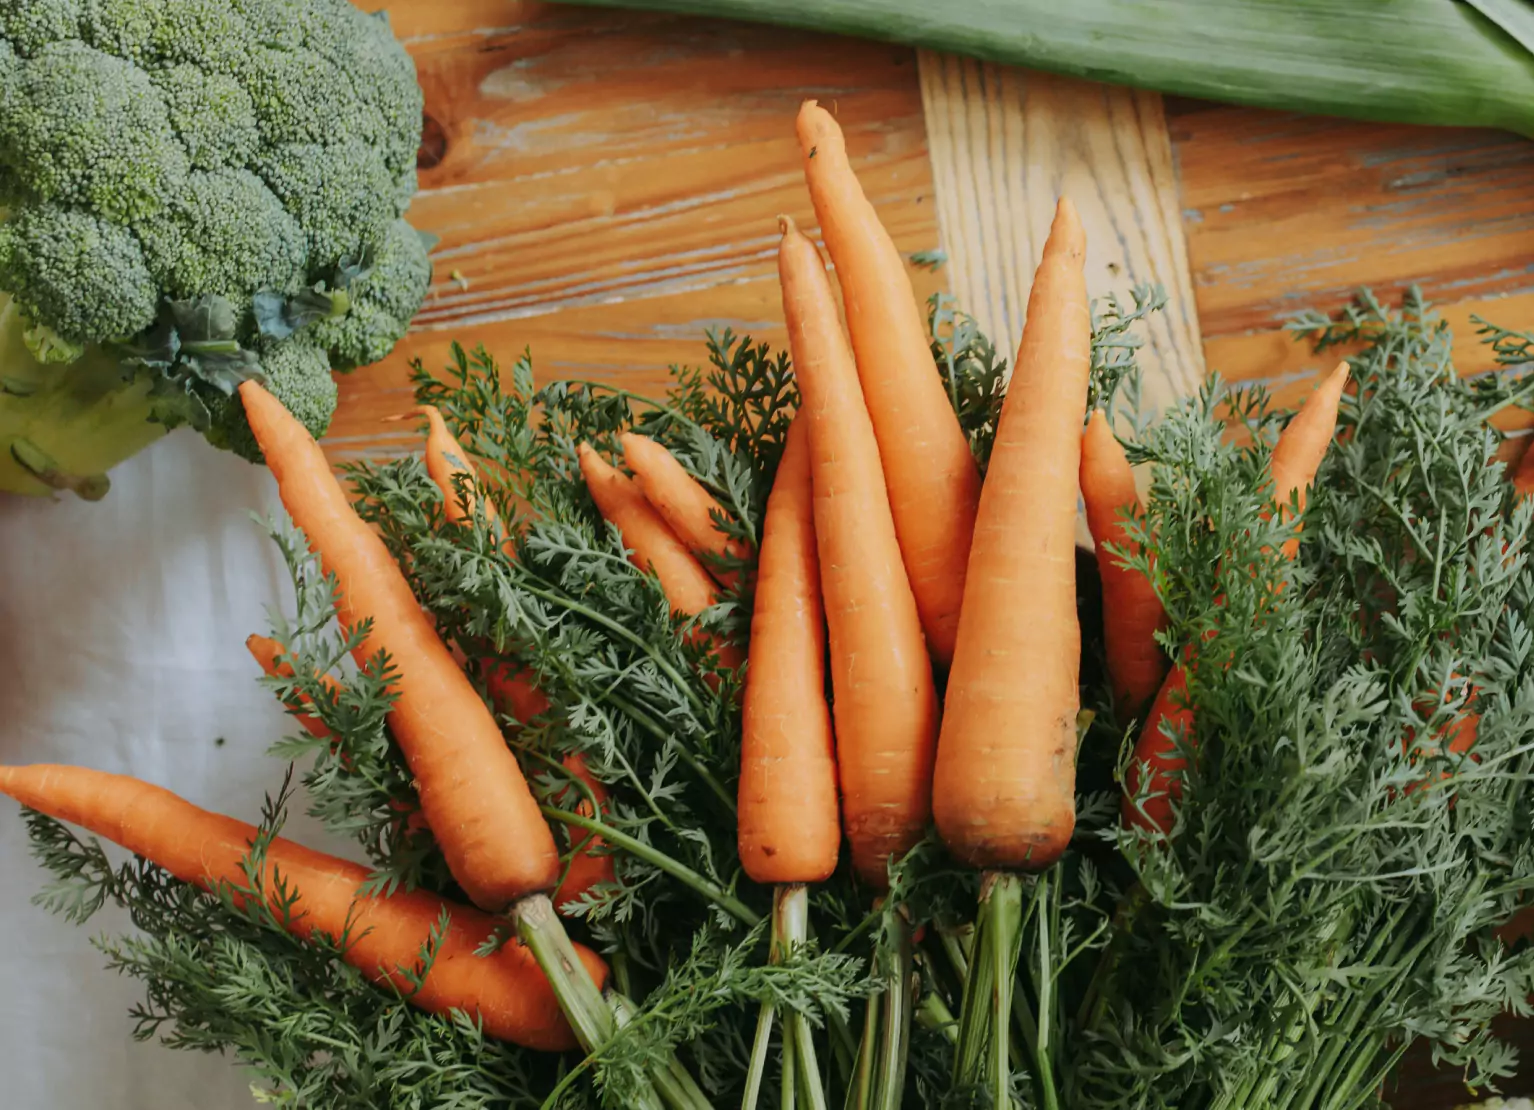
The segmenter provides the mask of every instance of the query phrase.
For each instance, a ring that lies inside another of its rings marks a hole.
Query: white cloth
[[[277,549],[251,514],[281,511],[268,471],[211,448],[190,432],[176,432],[114,471],[109,496],[93,505],[67,495],[53,502],[0,495],[0,763],[76,763],[137,776],[170,788],[200,805],[248,820],[258,820],[262,797],[279,785],[283,765],[265,754],[269,743],[292,731],[288,717],[257,679],[260,671],[243,646],[248,633],[268,631],[267,606],[291,606],[291,586]],[[0,977],[9,995],[0,1010],[0,1104],[11,1110],[244,1110],[252,1105],[248,1074],[230,1057],[181,1052],[131,1040],[128,1008],[143,996],[139,983],[107,972],[90,938],[132,930],[123,913],[105,910],[84,927],[71,926],[29,902],[46,875],[30,856],[19,806],[0,796]],[[318,848],[334,848],[297,812],[286,830]]]

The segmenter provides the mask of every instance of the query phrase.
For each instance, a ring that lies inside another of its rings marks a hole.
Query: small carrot
[[[480,958],[474,952],[497,928],[492,917],[421,890],[384,897],[359,896],[358,889],[369,878],[365,867],[274,837],[266,849],[260,886],[276,906],[277,876],[298,899],[287,925],[304,940],[319,932],[338,939],[346,931],[349,943],[342,957],[374,982],[411,992],[401,970],[412,968],[445,911],[451,921],[420,989],[406,995],[411,1004],[433,1014],[459,1010],[479,1019],[489,1035],[533,1049],[564,1052],[577,1044],[548,982],[527,948],[516,942],[506,943],[492,956]],[[181,879],[208,889],[223,883],[247,885],[244,863],[258,832],[252,825],[201,809],[164,789],[131,778],[78,767],[36,765],[0,768],[0,791],[30,808],[109,839]],[[597,954],[579,947],[579,957],[597,984],[605,981],[608,969]]]
[[[1169,666],[1155,635],[1165,622],[1165,612],[1148,577],[1125,566],[1107,547],[1132,550],[1123,515],[1142,512],[1130,465],[1102,410],[1098,409],[1091,414],[1081,444],[1080,486],[1095,550],[1103,596],[1105,654],[1116,707],[1125,721],[1138,715],[1157,692]]]
[[[552,835],[494,717],[438,635],[382,541],[351,507],[318,444],[269,392],[251,380],[239,387],[251,428],[276,479],[284,505],[339,584],[338,609],[343,623],[353,627],[370,618],[372,626],[354,654],[361,666],[385,650],[397,668],[396,699],[388,720],[418,786],[421,806],[454,877],[479,907],[496,913],[523,896],[553,888],[559,873],[559,855]]]
[[[1515,491],[1519,497],[1527,497],[1534,493],[1534,437],[1530,437],[1531,447],[1526,448],[1513,475],[1512,482]]]
[[[931,653],[942,667],[952,662],[980,491],[979,471],[931,354],[927,331],[901,257],[851,168],[841,131],[834,118],[812,99],[803,103],[796,122],[805,176],[820,227],[840,284],[862,392],[877,440],[898,540]]]
[[[787,217],[780,217],[779,273],[791,349],[803,401],[800,418],[807,421],[817,549],[828,626],[837,757],[843,796],[843,822],[857,872],[873,886],[887,883],[887,864],[921,840],[931,812],[931,782],[938,714],[934,683],[918,610],[898,544],[878,446],[826,271],[818,251]]]
[[[579,463],[589,491],[603,519],[618,528],[633,564],[640,569],[655,574],[672,610],[684,617],[693,617],[718,601],[718,589],[707,571],[646,498],[636,482],[616,469],[588,444],[583,443],[578,447]],[[715,646],[721,664],[727,669],[736,669],[744,657],[735,645],[716,641]]]
[[[453,523],[459,523],[473,516],[477,506],[474,493],[476,474],[466,451],[448,428],[439,410],[433,405],[419,405],[411,414],[426,418],[428,426],[425,456],[428,474],[443,493],[446,518]],[[484,504],[484,511],[488,520],[496,519],[495,507],[487,500]]]
[[[645,436],[627,432],[620,435],[625,461],[644,496],[676,535],[696,556],[744,560],[750,557],[750,548],[742,542],[729,536],[716,526],[715,515],[724,516],[723,510],[717,501],[681,464],[664,446]],[[716,565],[708,568],[722,585],[730,589],[739,576]]]
[[[1124,825],[1169,832],[1172,824],[1172,803],[1181,796],[1181,776],[1186,766],[1168,733],[1191,736],[1194,713],[1185,703],[1187,675],[1183,672],[1191,658],[1188,653],[1172,668],[1147,717],[1126,776],[1126,793],[1120,813]],[[1335,434],[1337,415],[1349,371],[1345,361],[1324,378],[1282,432],[1271,455],[1269,467],[1275,505],[1283,508],[1294,499],[1301,508]],[[1149,796],[1139,807],[1133,802],[1144,774],[1150,775]],[[1282,554],[1291,559],[1298,553],[1299,539],[1297,535],[1283,543]]]
[[[825,699],[825,619],[817,561],[807,419],[794,420],[766,509],[755,593],[748,667],[743,706],[741,769],[738,797],[738,848],[746,874],[759,883],[805,883],[825,880],[835,870],[841,841],[831,713]]]
[[[1034,869],[1048,866],[1064,851],[1073,833],[1080,635],[1076,606],[1074,535],[1082,427],[1087,400],[1091,326],[1084,273],[1085,235],[1072,203],[1062,197],[1031,288],[1026,321],[980,501],[953,667],[948,687],[933,790],[936,824],[950,850],[963,862],[986,869]]]
[[[251,634],[246,641],[247,649],[268,676],[290,678],[294,675],[292,669],[286,662],[278,663],[279,659],[287,654],[283,645],[271,638],[257,634]],[[290,711],[305,730],[317,738],[326,739],[332,735],[327,726],[316,716],[290,707]],[[339,684],[332,676],[326,675],[320,678],[321,683],[333,694],[339,691]]]
[[[483,660],[482,669],[490,698],[498,710],[524,724],[546,713],[551,704],[525,669],[513,663]],[[584,845],[570,860],[552,899],[556,909],[572,903],[597,884],[616,882],[615,863],[602,838],[571,828],[572,845]],[[585,799],[582,792],[571,786],[557,800],[561,805],[575,803],[577,812],[587,817],[599,817],[608,796],[605,787],[590,774],[584,759],[579,753],[571,753],[562,760],[564,768],[587,787],[597,802],[595,810]]]
[[[610,464],[588,444],[582,443],[578,450],[580,468],[592,498],[604,520],[617,528],[630,552],[630,561],[641,570],[654,573],[674,611],[684,616],[695,616],[717,601],[717,588],[702,565],[646,498],[637,484]]]

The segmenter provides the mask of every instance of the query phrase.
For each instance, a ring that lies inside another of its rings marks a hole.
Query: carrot
[[[591,495],[603,519],[617,528],[630,552],[630,561],[641,570],[654,573],[674,611],[684,616],[695,616],[717,601],[717,588],[702,565],[645,497],[637,483],[616,469],[588,444],[583,443],[578,448],[579,464]]]
[[[361,897],[356,892],[369,876],[364,867],[275,837],[267,848],[261,874],[262,888],[276,906],[277,877],[299,897],[288,927],[303,940],[319,932],[338,939],[347,930],[350,942],[342,957],[376,983],[410,990],[401,970],[411,968],[445,910],[452,920],[421,988],[408,996],[410,1003],[432,1014],[460,1010],[478,1018],[491,1036],[534,1049],[561,1051],[575,1048],[576,1040],[544,975],[525,946],[507,942],[492,957],[476,958],[475,949],[497,929],[492,917],[421,890],[384,897]],[[258,833],[252,825],[201,809],[164,789],[131,778],[78,767],[36,765],[0,768],[0,790],[26,806],[109,839],[181,879],[209,890],[221,883],[247,885],[243,864]],[[608,970],[599,956],[581,947],[578,955],[595,981],[604,983]]]
[[[948,687],[934,783],[934,811],[939,831],[952,852],[967,864],[988,869],[1042,868],[1053,862],[1067,846],[1075,826],[1074,791],[1080,636],[1076,610],[1074,534],[1082,424],[1086,410],[1091,324],[1084,275],[1085,236],[1073,205],[1062,197],[1030,293],[1026,323],[981,496],[954,661]]]
[[[524,724],[547,712],[551,706],[547,698],[536,686],[527,671],[514,663],[485,660],[481,664],[490,698],[499,711]],[[553,896],[554,905],[558,908],[575,901],[597,884],[616,882],[613,856],[604,850],[605,840],[571,829],[572,845],[585,845],[573,855]],[[591,775],[582,756],[573,752],[562,759],[564,768],[588,787],[598,804],[595,810],[584,798],[583,793],[572,786],[556,800],[563,806],[575,802],[577,812],[588,817],[598,817],[608,796],[605,787]]]
[[[286,648],[274,639],[253,633],[246,640],[247,649],[268,676],[289,678],[293,676],[292,668],[285,662],[279,664],[278,659],[286,654]],[[332,735],[327,726],[316,716],[300,711],[292,711],[295,718],[305,730],[316,738],[327,739]],[[339,692],[339,684],[332,676],[326,675],[319,679],[331,693]]]
[[[614,857],[604,850],[606,842],[600,837],[571,828],[572,843],[579,848],[572,856],[553,898],[556,907],[563,907],[575,902],[597,885],[616,882]],[[605,787],[591,775],[582,756],[576,752],[563,757],[564,768],[588,788],[596,802],[595,808],[573,784],[557,800],[559,804],[566,806],[573,804],[576,813],[589,818],[601,818],[601,809],[608,797]]]
[[[741,768],[738,801],[738,847],[746,874],[759,883],[805,883],[825,880],[835,870],[841,841],[831,713],[825,701],[825,619],[817,562],[807,420],[794,420],[766,509],[756,585],[749,659],[743,706]]]
[[[838,764],[843,795],[843,822],[857,872],[876,887],[887,883],[887,864],[921,839],[931,811],[931,778],[937,727],[937,699],[918,612],[900,552],[873,426],[863,400],[852,355],[840,326],[835,299],[820,254],[788,217],[780,217],[779,273],[790,344],[803,401],[800,417],[807,422],[817,550],[828,626]]]
[[[707,571],[646,498],[637,483],[611,465],[587,443],[578,447],[579,464],[591,495],[603,519],[617,527],[630,551],[630,561],[639,569],[655,574],[673,611],[685,617],[693,617],[718,601],[718,589]],[[744,657],[735,645],[714,641],[721,665],[728,669],[737,669]]]
[[[1516,494],[1520,497],[1526,497],[1534,493],[1534,447],[1526,448],[1514,473],[1512,483]],[[1534,438],[1529,441],[1534,445]]]
[[[320,449],[305,429],[258,383],[248,381],[239,386],[249,423],[276,479],[284,505],[337,580],[339,617],[350,627],[370,618],[373,625],[354,654],[362,666],[379,651],[386,651],[398,669],[390,727],[418,784],[421,806],[454,877],[479,907],[496,913],[523,896],[553,888],[560,871],[554,839],[493,716],[438,635],[382,541],[352,509]]]
[[[419,405],[411,414],[426,418],[428,425],[425,456],[428,474],[443,493],[446,518],[454,524],[473,517],[476,508],[474,489],[475,471],[466,452],[447,426],[439,410],[433,405]],[[496,519],[495,507],[487,499],[484,503],[484,511],[488,520]],[[464,485],[461,493],[455,484],[455,478]]]
[[[1105,651],[1115,704],[1123,720],[1137,716],[1156,694],[1167,671],[1167,660],[1154,635],[1165,622],[1165,612],[1147,576],[1127,567],[1108,550],[1108,544],[1128,552],[1131,548],[1124,519],[1126,513],[1138,515],[1141,509],[1130,465],[1102,410],[1095,410],[1089,419],[1081,444],[1080,485],[1102,585]]]
[[[1185,703],[1187,678],[1184,669],[1192,659],[1188,653],[1172,668],[1147,717],[1126,776],[1126,794],[1120,811],[1124,825],[1169,832],[1172,824],[1172,803],[1181,796],[1181,776],[1187,763],[1177,752],[1168,732],[1192,736],[1193,712]],[[1275,504],[1284,509],[1293,498],[1301,508],[1335,434],[1337,415],[1349,372],[1345,361],[1324,378],[1282,432],[1271,455],[1269,467]],[[1150,775],[1150,796],[1138,808],[1133,801],[1145,773]],[[1292,559],[1299,549],[1298,535],[1284,542],[1283,555]]]
[[[901,257],[851,169],[840,128],[832,116],[810,99],[803,104],[796,120],[805,176],[822,234],[838,277],[863,395],[877,440],[898,540],[931,654],[944,667],[953,659],[980,488],[979,472],[933,359],[927,331]]]
[[[751,549],[744,543],[725,534],[715,525],[714,514],[725,515],[718,502],[681,464],[666,448],[645,436],[627,432],[620,435],[625,461],[642,493],[676,535],[695,555],[747,560]],[[715,565],[707,567],[722,586],[729,588],[735,585],[738,574]]]

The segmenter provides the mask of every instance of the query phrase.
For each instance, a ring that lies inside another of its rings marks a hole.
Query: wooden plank
[[[1079,209],[1088,235],[1088,289],[1095,298],[1111,292],[1124,296],[1136,283],[1158,283],[1166,289],[1169,305],[1146,329],[1144,402],[1153,410],[1194,390],[1204,375],[1200,332],[1183,237],[1172,154],[1159,95],[921,51],[919,59],[940,226],[955,297],[1004,351],[1014,350],[1021,335],[1028,292],[1059,194],[1068,194]]]
[[[1169,107],[1169,124],[1177,159],[1189,254],[1208,367],[1232,380],[1267,383],[1283,396],[1296,394],[1323,363],[1282,329],[1286,319],[1305,307],[1334,312],[1366,285],[1392,303],[1409,283],[1419,284],[1455,331],[1455,362],[1462,373],[1484,373],[1495,361],[1474,334],[1476,314],[1514,328],[1534,325],[1534,142],[1492,131],[1375,125],[1175,101]],[[1532,424],[1528,414],[1515,410],[1498,422],[1505,430],[1521,432]]]
[[[775,265],[776,213],[788,212],[809,229],[815,224],[801,175],[792,119],[802,98],[815,96],[837,110],[854,164],[903,253],[931,250],[938,238],[914,53],[903,48],[724,22],[494,0],[445,0],[392,8],[394,27],[417,61],[428,117],[419,192],[409,216],[416,225],[439,235],[436,281],[412,333],[389,360],[344,379],[342,403],[327,446],[344,455],[392,444],[378,417],[407,407],[406,360],[416,353],[437,361],[451,339],[485,344],[508,360],[531,342],[535,363],[549,375],[591,374],[647,389],[661,384],[670,361],[701,362],[705,327],[720,325],[782,343]],[[941,287],[942,275],[913,273],[922,297]]]

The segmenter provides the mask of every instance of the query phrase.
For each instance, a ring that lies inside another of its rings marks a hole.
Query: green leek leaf
[[[699,0],[576,0],[588,5],[656,10],[764,22],[902,43],[1048,71],[1206,99],[1301,112],[1410,123],[1499,127],[1534,136],[1534,7],[1524,0],[1069,0]]]

